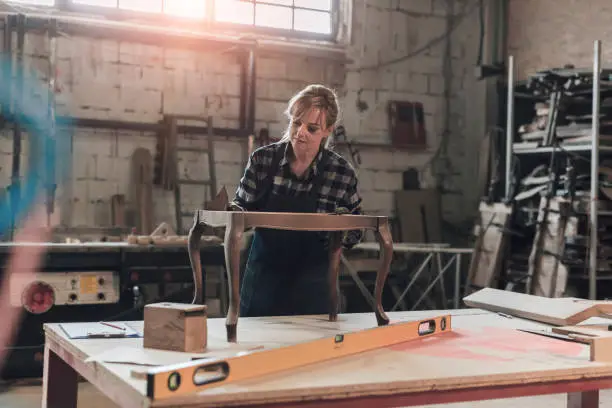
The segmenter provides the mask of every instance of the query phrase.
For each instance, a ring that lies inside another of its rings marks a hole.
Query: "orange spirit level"
[[[190,362],[154,368],[146,372],[147,388],[147,396],[154,400],[192,393],[206,388],[281,372],[324,361],[356,354],[437,334],[451,331],[451,315],[444,315],[427,320],[398,323],[355,332],[351,332],[289,346],[237,355],[230,358],[201,361],[197,360]]]

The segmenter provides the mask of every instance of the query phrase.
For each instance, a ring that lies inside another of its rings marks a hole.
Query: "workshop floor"
[[[554,395],[497,400],[451,404],[429,405],[421,408],[440,408],[444,407],[451,408],[519,408],[556,408],[565,407],[566,398],[566,394],[556,394]],[[23,385],[13,386],[4,390],[0,390],[0,407],[21,408],[39,408],[41,405],[41,397],[42,389],[40,385]],[[78,407],[97,408],[116,408],[116,405],[100,393],[92,386],[88,383],[80,383],[79,390]],[[605,390],[600,393],[600,407],[612,406],[612,390]]]

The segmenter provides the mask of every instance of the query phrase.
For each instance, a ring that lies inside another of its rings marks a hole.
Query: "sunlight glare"
[[[331,34],[331,21],[329,13],[309,10],[297,9],[295,11],[295,15],[294,30],[303,31],[321,34]]]
[[[77,5],[97,6],[102,7],[116,7],[117,5],[117,0],[73,0],[73,3]]]
[[[312,9],[316,9],[324,11],[331,11],[331,0],[295,0],[295,7],[300,7]]]
[[[215,2],[215,20],[222,22],[227,22],[245,24],[253,24],[253,3],[241,1],[242,0],[224,0]]]
[[[187,17],[196,19],[200,19],[206,17],[206,2],[201,0],[164,0],[164,11],[168,14],[180,17]]]
[[[122,9],[135,11],[146,12],[161,12],[162,8],[162,4],[161,0],[119,0],[119,8]]]
[[[291,29],[292,13],[292,9],[287,7],[275,6],[259,4],[260,5],[256,5],[255,18],[255,24],[258,26],[285,29]]]
[[[50,6],[54,6],[55,4],[55,0],[8,0],[8,3],[15,3],[33,5]]]

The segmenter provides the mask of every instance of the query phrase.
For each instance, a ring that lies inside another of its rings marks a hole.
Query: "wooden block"
[[[612,333],[607,325],[603,326],[571,326],[555,327],[551,329],[555,333],[568,335],[577,341],[590,345],[590,360],[592,361],[609,363],[612,362]]]
[[[150,348],[186,352],[203,352],[207,346],[207,305],[186,304],[165,302],[146,305],[144,309],[144,339],[143,344],[145,348]]]

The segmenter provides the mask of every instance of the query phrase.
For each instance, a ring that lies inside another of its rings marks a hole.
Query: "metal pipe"
[[[597,39],[594,43],[593,68],[592,101],[592,135],[591,158],[591,187],[590,214],[589,220],[590,226],[589,270],[589,299],[596,300],[597,278],[596,274],[598,263],[597,255],[598,243],[598,211],[599,157],[600,95],[601,55],[601,41]]]
[[[507,96],[506,143],[505,179],[505,196],[507,200],[511,199],[510,194],[512,159],[512,155],[514,131],[514,94],[515,72],[515,67],[514,58],[511,54],[508,58]]]
[[[20,172],[21,164],[22,136],[21,128],[23,91],[24,71],[24,61],[23,57],[25,40],[25,17],[22,13],[17,16],[17,38],[16,61],[16,72],[14,109],[15,125],[13,131],[12,171],[11,174],[11,185],[10,189],[11,205],[10,235],[12,239],[15,227],[15,217],[20,204],[21,192]]]
[[[15,16],[6,16],[4,20],[3,53],[5,57],[3,63],[4,83],[7,85],[2,89],[5,93],[2,102],[5,106],[2,106],[2,113],[4,117],[4,120],[11,115],[12,109],[12,77],[13,69],[12,46],[12,34],[15,23]]]
[[[246,115],[245,119],[246,129],[249,134],[254,134],[255,130],[255,109],[256,87],[256,57],[255,50],[251,48],[248,53],[246,68],[247,69],[246,82],[246,98],[245,103]]]

